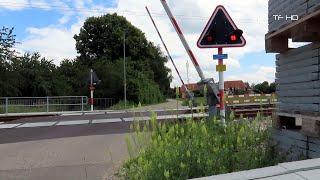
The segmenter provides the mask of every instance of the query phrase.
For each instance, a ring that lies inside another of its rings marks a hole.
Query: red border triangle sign
[[[242,47],[246,45],[246,41],[244,37],[242,35],[242,30],[238,29],[234,22],[226,10],[223,6],[219,5],[215,10],[203,31],[196,45],[200,48],[215,48],[238,47]]]

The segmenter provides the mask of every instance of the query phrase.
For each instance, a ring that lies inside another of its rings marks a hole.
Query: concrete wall
[[[300,18],[320,8],[320,0],[269,0],[268,20],[269,24],[269,32],[275,31],[281,28],[281,27],[291,23],[293,21],[289,20],[284,19],[286,18],[279,20],[275,20],[274,16],[272,15],[280,15],[284,17],[294,15],[298,15]]]
[[[306,113],[320,113],[320,43],[313,43],[308,45],[295,49],[290,50],[285,53],[279,54],[276,57],[276,81],[279,85],[277,89],[278,101],[279,101],[278,108],[279,111],[290,112],[298,112],[303,114]]]

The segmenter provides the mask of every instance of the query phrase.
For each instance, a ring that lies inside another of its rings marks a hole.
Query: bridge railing
[[[53,112],[76,111],[85,111],[87,107],[88,102],[88,98],[85,96],[56,96],[54,97],[6,97],[0,98],[0,114],[23,113],[34,113]]]

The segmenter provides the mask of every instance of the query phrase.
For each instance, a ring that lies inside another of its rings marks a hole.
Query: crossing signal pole
[[[223,6],[217,6],[216,10],[215,10],[202,33],[197,43],[199,48],[218,48],[218,54],[213,56],[213,60],[218,60],[218,65],[216,66],[216,70],[219,74],[219,100],[220,118],[223,125],[226,125],[226,120],[225,122],[226,114],[224,83],[224,73],[226,70],[226,66],[224,63],[224,59],[228,59],[228,55],[223,53],[223,48],[237,47],[241,47],[245,46],[246,42],[242,35],[243,31],[237,28],[234,22],[226,10]]]

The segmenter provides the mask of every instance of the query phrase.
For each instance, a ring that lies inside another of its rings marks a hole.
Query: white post
[[[49,111],[49,97],[47,95],[46,100],[46,107],[47,105],[46,110],[48,114]]]
[[[226,123],[225,119],[226,115],[224,99],[224,73],[220,68],[219,73],[219,87],[220,103],[220,114],[221,122],[225,127]],[[218,53],[219,55],[223,54],[223,50],[222,48],[218,48]],[[219,61],[219,66],[223,66],[223,59],[219,59],[218,63]]]
[[[91,111],[94,111],[93,100],[93,92],[94,94],[93,85],[93,69],[91,69],[90,74],[90,89],[91,97],[90,95],[91,99],[90,101],[91,107]]]
[[[82,95],[81,100],[81,110],[83,113],[84,109],[84,99]]]
[[[8,111],[9,107],[9,100],[7,96],[5,99],[5,113],[8,114],[9,110]]]

